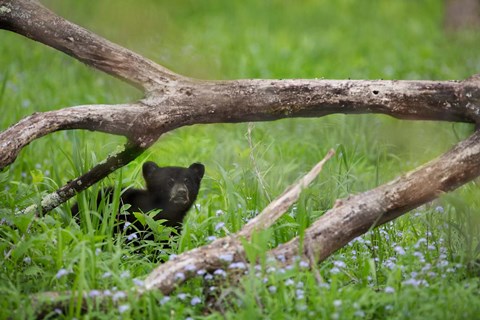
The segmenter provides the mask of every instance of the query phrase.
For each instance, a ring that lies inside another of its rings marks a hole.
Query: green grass
[[[337,156],[329,162],[317,180],[279,222],[246,248],[249,255],[263,257],[262,252],[297,235],[333,205],[336,199],[373,188],[441,154],[472,131],[472,126],[462,124],[400,121],[380,115],[334,115],[317,119],[290,119],[253,125],[253,151],[247,140],[247,124],[198,125],[179,129],[162,136],[158,143],[135,161],[76,198],[94,211],[79,223],[72,219],[69,209],[71,202],[36,220],[31,216],[13,217],[14,212],[35,202],[103,159],[124,142],[124,138],[83,131],[58,132],[31,143],[7,169],[0,173],[0,215],[9,224],[0,225],[0,301],[0,318],[31,318],[34,312],[29,296],[44,291],[86,290],[93,297],[97,290],[110,290],[118,301],[102,308],[89,300],[87,318],[130,318],[173,319],[190,317],[196,319],[297,318],[354,319],[470,319],[478,317],[480,303],[477,261],[480,226],[478,186],[473,183],[357,239],[317,267],[323,282],[319,283],[314,273],[301,268],[282,270],[265,262],[263,268],[247,265],[249,274],[231,285],[213,280],[192,279],[167,298],[153,292],[137,300],[114,293],[129,288],[172,252],[155,253],[156,244],[146,243],[147,255],[138,255],[121,234],[111,236],[112,225],[100,223],[112,216],[116,204],[94,209],[95,195],[103,185],[142,187],[141,164],[148,159],[163,165],[188,165],[198,160],[207,166],[196,208],[192,209],[174,252],[181,252],[208,243],[211,236],[220,237],[235,231],[323,157],[329,148],[337,149]],[[45,4],[60,14],[179,73],[205,79],[265,78],[464,79],[480,69],[478,34],[445,35],[442,31],[442,1],[433,0],[411,1],[231,1],[106,1],[92,2],[48,0]],[[13,34],[0,32],[1,63],[0,74],[0,131],[32,113],[81,104],[135,101],[142,95],[117,80],[90,69],[63,54]],[[64,318],[81,317],[80,301],[68,296],[69,302]],[[250,159],[252,152],[267,188],[262,190]],[[44,312],[53,318],[57,311],[46,303]],[[223,222],[225,228],[214,228]]]

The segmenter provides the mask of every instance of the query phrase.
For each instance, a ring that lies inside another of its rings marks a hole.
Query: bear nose
[[[170,192],[170,201],[172,201],[172,203],[185,205],[189,200],[189,195],[187,186],[183,184],[175,184]]]
[[[177,191],[177,196],[182,197],[186,197],[187,195],[187,190],[183,188],[179,188]]]

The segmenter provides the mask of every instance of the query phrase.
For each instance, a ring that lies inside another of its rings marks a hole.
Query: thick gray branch
[[[19,152],[32,141],[53,132],[61,130],[83,129],[121,135],[125,136],[134,144],[142,148],[148,147],[158,138],[157,134],[174,129],[175,122],[172,116],[168,116],[154,109],[141,104],[122,104],[120,105],[87,105],[68,108],[41,113],[35,113],[0,133],[0,169],[12,163],[16,158]],[[152,124],[151,119],[156,119]]]
[[[380,113],[403,119],[460,121],[461,122],[476,122],[480,115],[480,82],[474,79],[462,81],[435,82],[431,81],[381,81],[341,80],[243,80],[219,82],[198,81],[179,84],[168,93],[153,91],[149,97],[136,104],[80,106],[29,116],[0,134],[0,145],[2,149],[0,156],[0,169],[14,161],[19,151],[34,139],[58,130],[75,129],[85,129],[123,135],[142,147],[148,147],[163,133],[185,125],[204,123],[232,123],[250,121],[265,121],[295,117],[319,117],[336,113],[352,114],[367,113]]]
[[[300,240],[296,238],[271,250],[274,256],[283,255],[290,258],[300,254],[304,254],[315,257],[316,261],[322,261],[356,237],[364,233],[373,227],[386,223],[411,210],[434,199],[443,193],[450,191],[480,176],[480,131],[476,131],[471,137],[459,143],[447,153],[423,166],[387,184],[338,202],[336,206],[323,215],[305,232],[304,247],[300,249]]]
[[[34,0],[0,0],[0,28],[12,31],[52,47],[72,56],[88,65],[103,71],[130,83],[137,87],[147,91],[157,88],[170,85],[182,77],[163,67],[133,52],[102,38],[79,26],[74,24],[55,14]]]
[[[31,115],[0,134],[0,169],[13,162],[21,149],[35,139],[57,130],[80,129],[94,130],[127,136],[129,144],[125,151],[111,157],[99,164],[83,176],[68,183],[41,203],[42,208],[32,207],[27,210],[48,211],[65,201],[75,193],[84,189],[133,159],[165,132],[186,125],[201,123],[264,121],[293,117],[318,117],[335,113],[355,114],[362,113],[381,113],[401,119],[454,121],[480,123],[480,81],[478,76],[462,81],[379,81],[323,80],[262,80],[200,81],[181,76],[141,56],[108,41],[56,15],[34,0],[0,0],[0,28],[13,31],[62,51],[87,64],[130,83],[144,90],[145,98],[138,103],[108,106],[82,106]],[[416,170],[387,184],[340,202],[306,230],[302,248],[298,237],[270,251],[273,256],[283,255],[287,260],[281,263],[291,264],[297,255],[306,255],[310,261],[321,261],[355,237],[373,227],[391,220],[445,192],[452,190],[480,175],[480,133],[476,132],[468,139],[460,143],[443,156]],[[182,281],[193,276],[192,271],[203,269],[211,270],[225,265],[226,260],[241,261],[245,259],[240,240],[249,237],[253,229],[267,227],[272,222],[263,220],[265,216],[276,218],[299,194],[288,195],[277,205],[271,205],[266,210],[275,210],[250,224],[240,233],[186,253],[154,270],[146,279],[147,290],[158,289],[165,293],[171,292],[179,282],[178,273],[186,274]]]
[[[166,96],[153,92],[142,102],[153,107],[173,106],[172,112],[184,114],[191,117],[191,123],[240,122],[251,121],[266,121],[294,117],[319,117],[336,113],[352,114],[371,113],[385,114],[401,119],[476,122],[480,119],[480,81],[474,77],[463,81],[418,81],[350,80],[311,80],[305,79],[283,80],[245,80],[223,81],[197,81],[193,83],[179,83],[175,92]]]

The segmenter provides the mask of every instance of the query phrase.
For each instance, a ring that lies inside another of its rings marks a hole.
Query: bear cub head
[[[182,223],[187,212],[191,207],[196,199],[199,191],[201,181],[204,175],[205,169],[203,165],[199,163],[194,163],[187,168],[183,167],[160,167],[153,162],[146,162],[143,166],[143,174],[146,184],[146,189],[142,190],[136,189],[128,189],[123,192],[121,196],[122,203],[131,205],[127,212],[141,212],[146,213],[153,210],[160,210],[153,218],[155,220],[165,220],[164,225],[170,227],[175,227],[179,233],[182,228]],[[124,218],[118,220],[125,220],[131,223],[139,230],[145,230],[149,229],[138,223],[133,215],[130,214]]]
[[[146,162],[143,166],[143,175],[146,183],[146,187],[148,194],[151,198],[151,204],[156,208],[161,208],[164,212],[160,214],[159,218],[170,213],[176,212],[180,216],[177,218],[182,218],[185,213],[193,204],[196,199],[200,187],[200,183],[204,175],[205,169],[203,165],[199,163],[194,163],[187,168],[179,167],[160,167],[153,162]]]
[[[183,167],[159,167],[155,162],[146,162],[143,166],[143,174],[146,184],[146,189],[128,189],[123,192],[121,196],[121,203],[130,205],[128,211],[130,214],[123,218],[119,217],[120,226],[122,226],[122,221],[129,221],[138,231],[149,231],[147,226],[140,223],[136,219],[132,212],[141,212],[146,213],[153,210],[159,210],[157,214],[152,218],[155,220],[164,220],[164,225],[175,228],[179,234],[182,229],[182,224],[186,214],[193,204],[197,197],[200,188],[200,184],[205,172],[205,166],[199,163],[194,163],[187,168]],[[140,236],[144,239],[153,239],[152,234],[147,233]],[[127,229],[127,233],[133,232]]]

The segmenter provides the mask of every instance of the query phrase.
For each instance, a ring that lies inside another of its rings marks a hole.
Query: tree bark
[[[480,101],[480,82],[474,78],[463,81],[396,81],[336,80],[242,80],[218,82],[197,81],[178,85],[177,92],[166,94],[155,91],[146,98],[137,103],[114,105],[93,105],[79,106],[41,113],[37,113],[25,118],[0,134],[0,145],[2,149],[0,156],[0,170],[14,161],[21,149],[37,138],[59,130],[80,129],[92,130],[125,136],[133,143],[143,148],[149,147],[164,133],[185,125],[215,123],[232,123],[252,121],[270,121],[284,118],[301,117],[319,117],[336,113],[350,114],[373,113],[386,114],[400,119],[456,121],[461,122],[476,122],[480,114],[478,106]]]

